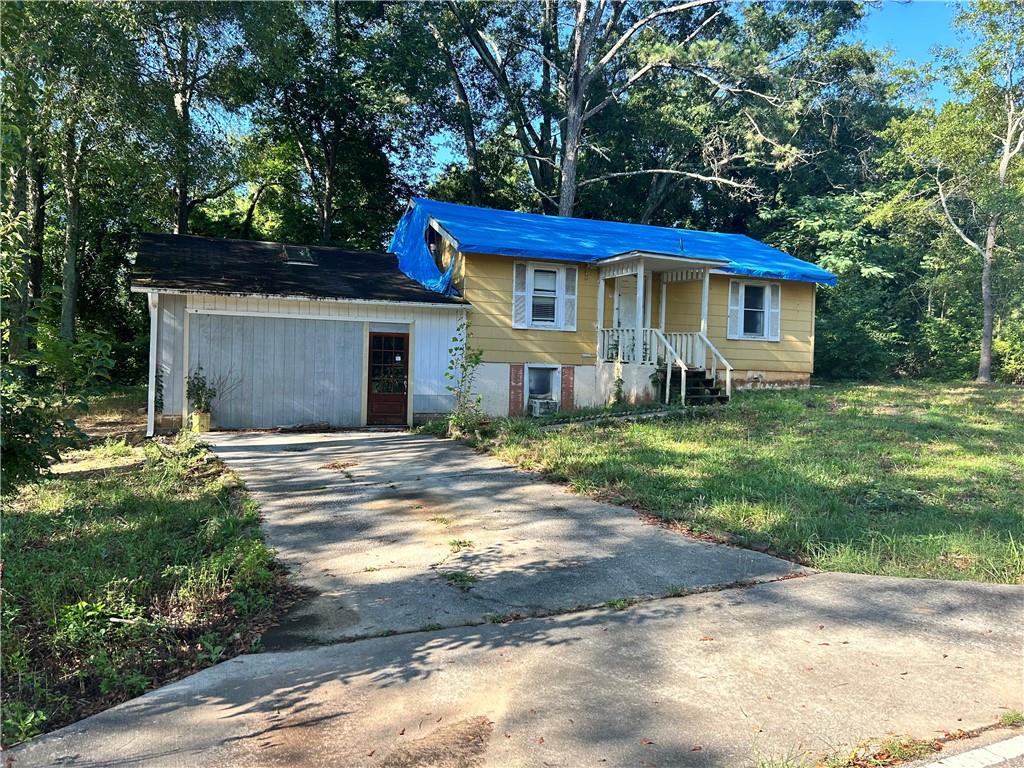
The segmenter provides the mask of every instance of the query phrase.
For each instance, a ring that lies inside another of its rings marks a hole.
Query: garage
[[[468,305],[458,297],[446,296],[422,286],[400,271],[394,254],[175,235],[143,235],[134,262],[132,289],[148,295],[151,325],[150,342],[149,432],[180,430],[192,408],[186,395],[188,376],[200,375],[217,391],[210,408],[212,429],[345,428],[378,425],[410,425],[448,412],[453,404],[446,376],[452,339],[457,336]]]
[[[221,429],[262,428],[321,425],[339,427],[360,426],[364,391],[360,365],[364,346],[363,323],[353,321],[297,319],[278,317],[238,316],[195,313],[189,316],[188,354],[190,371],[200,370],[219,393],[215,427]],[[403,407],[399,424],[406,420]]]

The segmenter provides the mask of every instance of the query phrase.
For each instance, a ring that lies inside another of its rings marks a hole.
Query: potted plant
[[[202,432],[209,431],[211,427],[211,412],[212,402],[217,394],[216,388],[209,383],[202,372],[202,368],[198,367],[195,371],[190,374],[186,381],[186,395],[193,408],[191,415],[191,429],[195,432]]]

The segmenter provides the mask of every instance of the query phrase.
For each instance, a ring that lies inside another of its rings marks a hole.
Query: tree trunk
[[[82,149],[78,141],[75,126],[67,129],[65,140],[64,167],[63,177],[66,206],[65,221],[65,244],[62,271],[62,292],[60,334],[63,339],[73,341],[75,334],[75,323],[77,307],[78,277],[77,257],[80,237],[79,225],[80,205],[79,174]]]
[[[558,215],[569,217],[573,215],[576,200],[577,184],[577,173],[580,142],[582,131],[581,106],[572,98],[567,111],[566,134],[563,139],[563,157],[561,169],[560,191]]]
[[[188,234],[189,203],[188,196],[188,176],[184,169],[179,169],[176,175],[175,187],[176,205],[175,234]]]
[[[22,156],[14,158],[14,163],[10,169],[10,178],[11,197],[9,214],[17,218],[21,242],[17,249],[21,264],[21,273],[19,277],[18,296],[16,301],[11,302],[9,346],[8,353],[13,360],[19,358],[24,350],[25,328],[30,298],[29,291],[29,272],[30,268],[29,247],[29,221],[27,216],[28,202],[28,177],[25,163],[27,152]]]
[[[190,175],[189,171],[190,161],[189,157],[191,126],[190,105],[183,94],[175,93],[175,112],[178,123],[178,139],[175,180],[176,212],[175,234],[188,234],[189,228],[190,201],[189,194]]]
[[[48,198],[45,188],[45,166],[34,146],[30,158],[29,188],[32,216],[31,239],[30,247],[29,290],[30,298],[35,302],[42,298],[42,284],[44,267],[43,250],[46,222],[46,203]]]
[[[981,345],[977,381],[981,383],[991,383],[992,349],[994,317],[994,300],[992,288],[992,279],[994,256],[999,217],[994,216],[990,218],[986,233],[986,241],[983,254],[982,287],[983,322]]]
[[[672,186],[672,183],[667,174],[654,174],[651,181],[645,203],[644,209],[641,215],[640,223],[649,225],[653,217],[662,207]]]
[[[246,212],[240,234],[241,239],[249,239],[251,236],[252,226],[255,210],[258,204],[260,198],[269,184],[260,184],[251,197]]]
[[[324,176],[323,203],[321,209],[321,244],[326,244],[330,243],[332,237],[333,203],[333,197],[334,191],[332,181],[333,168],[328,168]]]
[[[451,51],[437,26],[431,21],[429,28],[436,41],[444,59],[455,91],[466,152],[470,189],[470,197],[472,205],[481,205],[483,201],[483,189],[475,131],[475,124],[470,101]]]

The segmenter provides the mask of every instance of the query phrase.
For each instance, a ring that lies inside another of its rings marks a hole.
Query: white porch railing
[[[672,332],[666,333],[654,328],[642,328],[640,340],[639,363],[644,364],[656,364],[660,361],[666,365],[667,380],[671,381],[671,369],[677,364],[682,370],[684,392],[686,370],[704,370],[712,380],[717,381],[719,367],[724,371],[726,394],[731,397],[731,374],[733,367],[702,332]],[[610,329],[599,329],[599,356],[602,361],[611,362],[634,363],[637,357],[635,328],[614,328]]]

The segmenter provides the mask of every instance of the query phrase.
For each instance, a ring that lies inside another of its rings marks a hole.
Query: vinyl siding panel
[[[480,254],[463,254],[463,294],[472,304],[472,344],[484,352],[484,362],[575,364],[591,364],[596,352],[598,270],[579,265],[577,330],[573,332],[513,329],[511,316],[512,272],[513,258]],[[779,342],[727,340],[729,276],[712,275],[709,287],[708,336],[736,369],[810,374],[813,366],[814,284],[782,281],[780,326],[781,336]],[[700,327],[702,282],[668,283],[666,307],[666,328],[671,331],[697,331]],[[648,274],[651,284],[651,323],[657,326],[660,316],[661,276]],[[607,279],[605,294],[605,325],[610,328],[614,319],[613,307],[614,279]]]
[[[361,404],[364,391],[361,366],[345,366],[335,375],[324,375],[332,358],[361,358],[364,339],[364,323],[317,319],[203,314],[192,314],[189,323],[189,370],[202,366],[205,377],[220,390],[214,402],[214,424],[218,429],[267,428],[290,425],[323,423],[332,426],[359,426],[361,419]],[[259,354],[269,348],[275,350],[272,355]]]
[[[483,351],[484,362],[535,363],[569,365],[594,364],[596,349],[597,270],[576,264],[578,270],[576,331],[554,331],[512,328],[512,272],[515,258],[478,254],[462,254],[462,276],[463,295],[474,306],[471,313],[472,327],[471,345]]]
[[[183,336],[186,299],[184,295],[161,294],[158,298],[157,310],[158,316],[157,331],[158,335],[157,350],[157,367],[161,374],[163,395],[163,404],[162,415],[180,415],[183,407]]]
[[[412,338],[411,391],[414,412],[436,413],[449,410],[452,400],[445,377],[451,343],[464,309],[458,306],[450,309],[398,304],[371,304],[195,294],[184,295],[162,294],[158,296],[156,326],[156,363],[163,379],[164,415],[180,416],[184,410],[185,324],[189,325],[188,354],[193,368],[201,362],[207,375],[225,379],[231,395],[225,422],[220,420],[215,406],[215,423],[221,427],[275,425],[313,421],[347,426],[360,424],[365,394],[365,338],[368,327],[409,330]],[[340,387],[349,387],[345,409],[339,406],[336,394]],[[356,329],[359,343],[354,345],[347,334]],[[280,394],[298,393],[290,404]]]
[[[781,289],[780,322],[780,341],[732,340],[727,339],[729,276],[712,274],[709,289],[708,338],[738,371],[774,371],[792,373],[810,373],[813,368],[814,299],[815,286],[809,283],[780,281]],[[701,282],[695,282],[669,284],[666,320],[668,329],[674,331],[699,331],[700,322]]]

